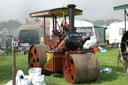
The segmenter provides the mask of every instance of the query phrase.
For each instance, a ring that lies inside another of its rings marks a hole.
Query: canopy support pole
[[[53,14],[53,32],[52,32],[54,36],[55,28],[55,20],[54,22],[55,16]]]
[[[45,26],[46,28],[45,24],[46,26],[45,21],[45,15],[44,18],[44,37],[45,35]]]

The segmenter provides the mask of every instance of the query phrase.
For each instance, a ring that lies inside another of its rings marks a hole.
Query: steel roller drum
[[[97,80],[97,79],[99,75],[100,70],[99,67],[98,61],[96,57],[93,53],[88,53],[86,54],[70,54],[70,59],[67,57],[66,57],[64,65],[64,74],[65,80],[69,83],[80,83],[89,82]],[[70,62],[70,63],[68,62],[69,60]]]
[[[38,67],[42,68],[42,72],[43,71],[44,65],[46,62],[46,54],[48,50],[48,47],[44,45],[40,46],[42,45],[34,45],[32,46],[31,47],[29,51],[28,58],[28,60],[29,68],[34,67]]]

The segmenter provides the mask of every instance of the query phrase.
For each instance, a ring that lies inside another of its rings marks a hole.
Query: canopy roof
[[[37,12],[31,13],[28,15],[31,17],[44,17],[44,16],[49,18],[54,16],[63,17],[63,13],[65,17],[66,16],[69,16],[68,9],[68,7],[64,7],[62,8],[58,8],[47,10]],[[82,15],[82,10],[79,9],[75,9],[74,14],[75,15]]]
[[[113,7],[114,10],[118,10],[127,9],[128,8],[128,4],[126,4],[122,5]]]

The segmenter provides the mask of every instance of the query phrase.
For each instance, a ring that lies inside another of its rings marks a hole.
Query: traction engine
[[[97,79],[99,75],[99,66],[98,61],[93,50],[91,49],[83,49],[83,44],[87,42],[86,41],[90,39],[90,37],[84,38],[83,38],[81,33],[76,32],[76,28],[74,26],[74,16],[76,15],[80,15],[82,14],[82,10],[78,9],[76,9],[74,4],[69,4],[68,7],[59,8],[48,10],[38,12],[30,13],[30,17],[44,17],[44,25],[45,23],[45,18],[52,18],[53,24],[53,26],[52,35],[50,36],[45,35],[45,24],[44,27],[44,45],[32,45],[29,51],[28,58],[29,68],[34,67],[41,67],[43,73],[46,73],[46,71],[59,72],[63,72],[65,80],[69,83],[78,83],[89,82],[97,80]],[[57,18],[61,18],[59,17],[63,17],[63,21],[65,20],[64,24],[63,25],[63,31],[58,31],[57,28]],[[65,23],[66,21],[66,17],[69,16],[69,28],[65,25],[68,23]]]

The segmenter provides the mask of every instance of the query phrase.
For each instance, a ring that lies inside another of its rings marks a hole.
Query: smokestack
[[[76,31],[76,29],[74,27],[74,10],[76,6],[77,5],[71,4],[68,5],[69,11],[69,23],[70,31]]]

